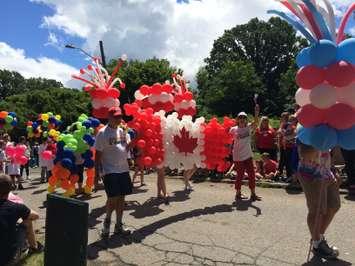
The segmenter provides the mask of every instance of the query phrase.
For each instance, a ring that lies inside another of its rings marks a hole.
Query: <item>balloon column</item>
[[[48,112],[48,113],[39,114],[37,120],[33,122],[32,121],[28,121],[26,130],[27,132],[28,138],[38,138],[42,137],[44,138],[51,137],[56,141],[58,141],[58,138],[60,134],[59,129],[62,124],[61,117],[61,116],[57,114],[55,116],[52,112]]]
[[[172,76],[175,88],[174,109],[178,114],[180,119],[183,115],[195,116],[197,111],[196,108],[196,103],[194,99],[193,100],[193,95],[188,89],[188,85],[184,78],[180,75],[175,73]]]
[[[12,129],[13,127],[17,126],[18,122],[17,118],[16,113],[12,112],[2,111],[0,113],[0,130],[3,129],[6,131],[8,131]]]
[[[321,150],[327,150],[338,145],[346,149],[355,149],[355,52],[355,38],[345,39],[344,30],[351,15],[355,10],[355,3],[352,4],[346,12],[337,32],[334,11],[328,0],[323,0],[324,8],[319,1],[304,0],[302,1],[284,0],[281,3],[285,6],[295,15],[295,19],[281,12],[272,9],[269,13],[276,14],[285,19],[305,36],[312,45],[304,49],[298,54],[296,61],[299,68],[296,78],[299,88],[296,94],[296,101],[301,107],[297,114],[297,118],[302,125],[298,131],[298,137],[300,141]]]
[[[117,82],[119,83],[120,89],[125,89],[125,85],[119,77],[115,77],[121,67],[126,59],[126,56],[122,56],[118,61],[117,65],[111,75],[109,75],[106,69],[99,63],[99,59],[95,59],[92,64],[88,65],[86,69],[80,69],[80,75],[72,75],[73,78],[83,81],[87,84],[83,89],[90,94],[93,108],[92,113],[93,116],[100,119],[106,119],[108,114],[108,109],[115,106],[120,106],[119,98],[120,94],[120,90],[115,87]]]
[[[94,182],[94,151],[92,147],[95,143],[94,134],[95,129],[100,125],[100,121],[98,119],[89,117],[82,113],[78,119],[78,121],[72,124],[67,130],[69,133],[62,133],[59,137],[57,145],[57,152],[54,161],[55,165],[53,169],[52,174],[48,181],[49,185],[48,190],[50,193],[54,192],[56,186],[62,188],[66,191],[64,195],[69,196],[75,194],[75,185],[78,181],[79,177],[77,174],[77,160],[83,161],[83,165],[86,169],[87,180],[84,190],[87,194],[91,193]]]

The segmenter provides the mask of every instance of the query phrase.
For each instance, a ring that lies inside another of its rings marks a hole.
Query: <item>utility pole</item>
[[[102,64],[105,69],[106,69],[106,61],[104,52],[103,41],[100,40],[99,42],[101,57]]]

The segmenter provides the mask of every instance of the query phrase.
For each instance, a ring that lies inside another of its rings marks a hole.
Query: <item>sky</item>
[[[83,49],[93,56],[99,56],[99,40],[103,41],[107,61],[125,54],[131,59],[145,59],[153,57],[166,58],[175,66],[182,69],[188,78],[192,79],[203,64],[203,59],[207,57],[213,45],[213,41],[223,34],[224,30],[247,22],[252,18],[257,17],[265,20],[270,17],[265,13],[269,9],[276,9],[286,11],[279,2],[271,0],[89,0],[2,0],[0,11],[0,69],[16,70],[26,77],[41,77],[59,80],[66,86],[79,88],[82,84],[71,79],[71,75],[89,63],[88,58],[77,50],[64,48],[65,44],[72,44]],[[331,0],[335,8],[339,23],[340,18],[347,8],[355,0]],[[346,31],[355,35],[355,25],[353,17]]]

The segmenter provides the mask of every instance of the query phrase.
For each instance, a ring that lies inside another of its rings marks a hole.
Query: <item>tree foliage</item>
[[[299,50],[305,46],[305,40],[298,37],[292,27],[285,22],[278,18],[272,18],[267,22],[261,21],[256,18],[251,20],[246,24],[237,26],[225,32],[222,36],[215,41],[209,57],[205,59],[206,65],[206,69],[209,79],[213,79],[213,76],[223,70],[226,61],[230,61],[234,62],[239,61],[250,62],[253,66],[257,75],[260,78],[266,89],[262,95],[263,108],[266,112],[275,114],[281,112],[285,103],[284,92],[280,92],[280,77],[288,70]],[[233,76],[226,76],[227,79],[233,79]],[[242,106],[243,110],[249,107]],[[198,79],[198,84],[202,83]]]
[[[125,82],[126,86],[125,91],[121,92],[120,100],[122,104],[126,103],[130,101],[134,101],[134,92],[142,85],[146,84],[151,85],[157,82],[163,83],[167,80],[170,80],[173,73],[179,71],[180,74],[182,71],[170,65],[169,61],[165,59],[160,59],[154,58],[152,59],[148,59],[144,61],[133,60],[126,63],[124,65],[121,69],[118,74],[121,79]],[[116,65],[118,60],[112,60],[108,66],[109,73],[111,73]]]

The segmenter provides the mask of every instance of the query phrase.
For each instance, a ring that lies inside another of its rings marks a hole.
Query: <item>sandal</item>
[[[236,202],[238,200],[243,200],[247,199],[247,197],[241,193],[237,193],[235,197]]]

